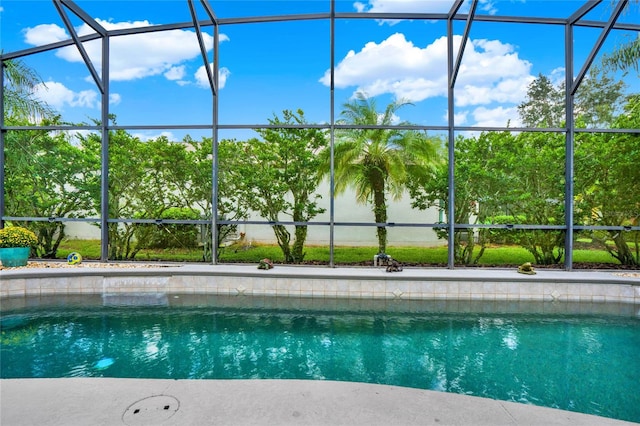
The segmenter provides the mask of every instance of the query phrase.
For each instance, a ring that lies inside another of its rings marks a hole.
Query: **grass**
[[[437,247],[391,247],[387,252],[403,264],[443,266],[447,264],[447,246]],[[284,258],[279,247],[275,245],[253,245],[249,247],[227,247],[220,252],[220,263],[258,263],[260,259],[269,258],[278,263],[282,263]],[[516,246],[487,247],[478,264],[484,266],[507,265],[517,265],[527,262],[535,263],[532,255],[526,249]],[[143,249],[137,255],[135,260],[140,261],[203,262],[201,249],[172,248],[170,249]],[[377,252],[376,247],[335,247],[334,252],[334,263],[338,265],[360,265],[370,263]],[[71,252],[80,252],[84,258],[96,260],[100,258],[100,240],[66,240],[60,246],[57,257],[63,259]],[[576,249],[573,254],[575,263],[618,264],[617,260],[603,250],[591,249]],[[307,246],[305,259],[307,263],[328,264],[330,255],[329,248],[325,246]]]

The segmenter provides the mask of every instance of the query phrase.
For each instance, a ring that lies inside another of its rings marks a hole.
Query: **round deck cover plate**
[[[156,425],[166,420],[174,415],[178,411],[180,403],[175,397],[168,395],[154,395],[135,402],[128,407],[123,414],[122,419],[123,423],[130,426]]]

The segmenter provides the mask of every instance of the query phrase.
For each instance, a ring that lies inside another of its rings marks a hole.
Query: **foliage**
[[[94,174],[89,163],[89,154],[72,143],[69,133],[63,132],[51,132],[43,130],[17,130],[7,132],[5,139],[5,183],[6,215],[18,217],[44,217],[49,218],[82,217],[90,208],[90,196],[86,189]],[[38,242],[34,249],[36,256],[44,258],[54,258],[58,247],[65,235],[63,222],[36,222],[16,221],[16,223],[29,228],[37,234]],[[7,120],[11,125],[28,125],[27,121]],[[59,118],[51,120],[45,119],[42,124],[60,124]]]
[[[455,149],[456,202],[454,211],[456,224],[491,224],[491,217],[506,215],[523,220],[519,223],[546,225],[562,224],[564,211],[563,199],[564,187],[563,183],[564,145],[562,135],[550,133],[515,133],[505,132],[484,132],[477,138],[457,137]],[[564,233],[556,231],[529,231],[513,234],[517,242],[531,252],[537,264],[556,264],[563,258]],[[413,206],[422,209],[439,206],[439,202],[443,199],[442,209],[448,211],[448,193],[447,168],[442,165],[432,180],[413,179],[409,186]],[[482,228],[475,229],[471,228],[455,230],[454,247],[455,263],[477,264],[482,256],[492,232]],[[439,230],[441,238],[448,238],[447,227]]]
[[[640,62],[640,38],[636,38],[619,46],[614,52],[604,57],[604,65],[611,69],[616,70],[620,69],[625,70],[632,68],[636,71],[640,70],[638,66]]]
[[[574,101],[574,115],[579,118],[583,126],[591,127],[607,125],[611,122],[615,114],[619,109],[623,100],[624,82],[615,80],[612,76],[608,68],[597,65],[592,65],[587,75],[582,81],[576,93]],[[555,86],[548,76],[540,74],[528,87],[526,99],[518,107],[518,112],[523,124],[529,127],[563,127],[565,120],[565,81]]]
[[[492,173],[488,176],[484,176],[484,198],[480,200],[480,208],[493,216],[503,214],[526,219],[524,224],[543,225],[564,225],[564,138],[562,134],[548,133],[533,133],[525,132],[517,134],[491,132],[480,136],[489,139],[492,155],[484,161],[483,166]],[[562,261],[564,248],[564,231],[533,230],[516,234],[519,244],[531,252],[537,264],[554,264]]]
[[[27,247],[33,247],[37,242],[37,237],[33,232],[25,228],[17,226],[11,226],[0,229],[0,248]]]
[[[196,141],[187,136],[184,141],[187,145],[187,163],[183,169],[185,173],[184,179],[189,185],[181,185],[179,190],[185,205],[196,206],[206,220],[212,218],[213,194],[212,180],[213,172],[213,151],[211,138],[204,138],[200,141]],[[240,182],[233,176],[233,172],[241,158],[238,153],[238,145],[235,141],[220,140],[217,147],[218,164],[217,171],[217,219],[235,221],[247,218],[248,205],[241,196],[239,188]],[[217,224],[216,243],[218,248],[223,247],[223,242],[237,231],[237,225],[227,225]],[[204,247],[203,260],[211,260],[211,245],[213,238],[210,225],[206,225],[202,237]]]
[[[225,170],[237,184],[242,197],[251,209],[259,213],[262,217],[271,222],[281,221],[281,215],[288,216],[295,222],[293,243],[289,231],[286,226],[279,224],[272,225],[278,243],[287,263],[300,263],[305,258],[304,245],[307,234],[307,225],[298,222],[309,221],[325,210],[317,205],[321,196],[315,192],[319,184],[318,170],[321,163],[316,153],[326,146],[326,137],[320,129],[287,127],[306,124],[303,110],[294,111],[284,110],[282,120],[276,116],[269,120],[269,124],[277,127],[255,130],[264,140],[252,139],[244,143],[237,143],[237,160],[233,170]]]
[[[576,193],[575,206],[576,215],[584,223],[602,226],[638,226],[640,218],[640,169],[637,162],[640,157],[640,135],[636,133],[581,133],[576,137],[575,160],[575,189]],[[621,232],[616,229],[595,234],[611,255],[625,265],[640,265],[639,240],[640,232]],[[614,120],[613,127],[624,129],[640,128],[640,94],[629,97],[623,113]],[[604,243],[609,237],[613,240],[614,246]],[[629,244],[629,240],[633,242],[633,247]]]
[[[34,92],[37,87],[46,88],[46,87],[36,72],[19,59],[3,61],[2,65],[5,69],[6,83],[4,89],[4,109],[6,117],[18,120],[23,120],[38,121],[44,118],[53,116],[53,111],[45,102],[36,97]]]
[[[565,113],[564,102],[564,94],[562,89],[554,86],[549,77],[539,74],[537,78],[530,83],[527,90],[527,98],[517,107],[520,118],[523,124],[530,127],[559,127],[564,120]]]
[[[587,76],[583,80],[576,93],[575,107],[574,111],[580,122],[589,127],[605,127],[612,122],[616,113],[618,113],[624,100],[623,93],[625,86],[624,81],[616,80],[611,74],[609,70],[598,65],[592,65]]]
[[[516,244],[517,240],[514,235],[514,231],[511,229],[498,229],[492,228],[487,231],[488,236],[487,237],[488,242],[492,244]],[[522,215],[515,217],[511,215],[497,215],[486,219],[486,224],[501,225],[513,225],[526,223],[526,217]]]
[[[609,69],[616,71],[617,70],[625,70],[633,69],[637,72],[640,71],[639,67],[640,61],[640,39],[636,34],[632,39],[627,41],[616,47],[611,54],[605,54],[603,58],[603,65]],[[624,7],[623,13],[627,13],[633,7],[637,8],[640,7],[640,1],[634,0],[626,5]]]
[[[177,247],[192,248],[198,246],[198,239],[199,235],[198,226],[193,224],[184,224],[164,223],[165,220],[198,220],[202,216],[197,212],[190,208],[183,208],[171,207],[162,212],[159,219],[160,223],[151,225],[143,224],[138,227],[135,234],[136,241],[138,241],[140,246],[146,248],[173,248]]]
[[[478,202],[481,196],[481,189],[477,184],[482,181],[474,178],[479,174],[487,172],[479,158],[483,158],[485,149],[477,139],[460,136],[455,140],[455,173],[456,179],[454,217],[455,223],[459,224],[478,223],[479,219]],[[430,172],[423,174],[412,174],[407,183],[407,187],[412,200],[412,207],[424,210],[431,208],[436,208],[442,213],[447,214],[449,207],[448,178],[448,166],[447,162],[441,162]],[[485,233],[481,230],[477,232],[472,228],[454,230],[454,262],[458,264],[477,264],[484,253],[485,245]],[[448,227],[436,228],[437,235],[441,239],[448,239]]]
[[[167,137],[160,137],[154,140],[142,141],[123,130],[109,131],[109,184],[108,189],[109,219],[153,219],[161,217],[164,211],[172,207],[182,207],[179,196],[180,178],[183,174],[182,169],[187,162],[184,145],[168,141]],[[138,241],[134,237],[142,224],[126,221],[108,224],[109,247],[108,258],[114,260],[133,259],[146,242],[141,233]],[[83,149],[88,153],[93,154],[93,170],[100,170],[100,157],[101,137],[97,133],[86,136],[80,136]],[[95,178],[91,191],[93,208],[96,212],[100,212],[100,202],[99,181]],[[115,123],[115,116],[110,118]]]
[[[335,173],[335,193],[340,194],[348,187],[355,187],[357,202],[371,205],[376,223],[383,224],[387,222],[387,198],[400,199],[404,192],[410,175],[428,175],[436,162],[437,147],[440,141],[418,131],[389,128],[394,122],[397,112],[409,103],[402,101],[390,103],[382,113],[379,112],[374,98],[368,98],[361,92],[356,99],[343,105],[342,118],[337,124],[368,126],[388,126],[386,127],[371,127],[360,129],[345,129],[337,131],[334,151]],[[385,226],[377,226],[378,253],[386,253],[387,231]],[[330,171],[330,151],[326,150],[323,154],[324,167],[322,171],[327,175]],[[410,123],[398,123],[405,126]]]

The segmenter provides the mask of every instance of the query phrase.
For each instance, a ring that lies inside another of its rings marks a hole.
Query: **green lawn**
[[[412,265],[424,265],[443,266],[447,264],[447,246],[438,247],[390,247],[387,252],[395,259],[405,264]],[[225,263],[235,262],[246,263],[258,263],[261,258],[269,258],[278,263],[282,263],[283,257],[278,246],[254,245],[250,247],[230,247],[222,250],[220,256],[220,262]],[[480,260],[479,264],[487,266],[496,265],[517,265],[527,262],[534,262],[533,256],[523,248],[515,246],[488,247]],[[201,249],[174,249],[146,249],[139,252],[135,259],[141,261],[203,262]],[[334,252],[334,263],[338,265],[357,265],[370,263],[378,250],[374,247],[335,247]],[[85,259],[100,259],[100,242],[96,240],[67,240],[62,243],[58,252],[58,258],[64,259],[70,253],[74,251],[80,252]],[[617,264],[618,262],[604,250],[574,250],[574,263],[600,263]],[[305,260],[309,263],[328,264],[330,255],[328,247],[310,246],[306,248]]]

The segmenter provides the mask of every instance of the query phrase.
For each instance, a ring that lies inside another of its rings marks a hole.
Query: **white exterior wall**
[[[371,205],[355,203],[356,198],[353,190],[349,189],[335,199],[335,222],[374,223],[374,218]],[[436,235],[431,228],[405,227],[387,227],[389,245],[404,246],[430,246],[447,244],[445,240],[438,240]],[[439,221],[439,214],[436,208],[422,211],[411,208],[409,196],[405,196],[399,201],[388,200],[388,222],[405,223],[435,223]],[[377,246],[376,226],[335,226],[334,231],[334,244],[341,246]],[[268,244],[275,244],[275,237],[272,228],[268,225],[240,225],[237,230],[246,234],[245,241],[250,242]],[[65,230],[68,239],[100,239],[100,231],[98,227],[88,223],[67,223]],[[308,226],[308,233],[306,245],[329,245],[329,226],[312,226]],[[323,195],[319,205],[327,211],[315,218],[312,222],[329,222],[329,195],[328,184],[324,182],[320,185],[318,193]],[[265,220],[258,215],[253,214],[249,220]],[[286,221],[291,221],[292,217],[282,216],[279,220]],[[289,230],[293,235],[293,225]]]

